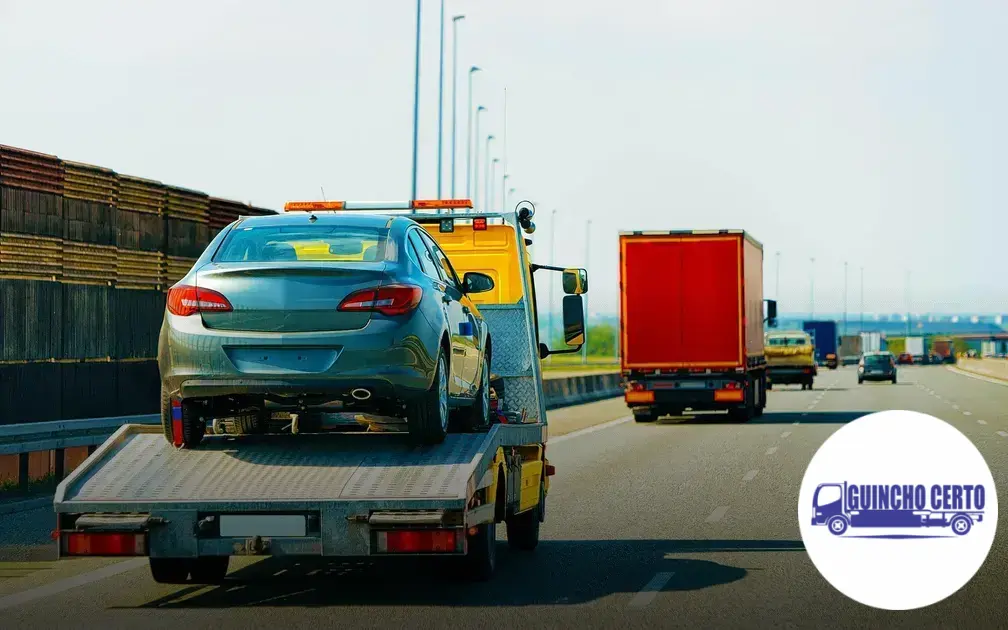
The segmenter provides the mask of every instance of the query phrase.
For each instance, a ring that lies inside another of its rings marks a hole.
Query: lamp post
[[[439,99],[438,104],[438,139],[436,183],[437,198],[441,200],[443,173],[443,108],[444,64],[445,0],[441,0],[440,5],[440,14],[439,27],[440,31],[439,44],[439,90],[438,95]]]
[[[468,75],[468,102],[467,113],[468,117],[467,130],[466,174],[466,196],[471,199],[472,157],[473,133],[473,114],[472,91],[473,74],[482,70],[476,66],[471,66]],[[478,123],[478,111],[477,113],[477,125]],[[486,109],[481,106],[480,109]]]
[[[451,143],[451,196],[454,200],[456,196],[456,163],[457,141],[456,137],[457,131],[457,55],[458,51],[457,32],[457,28],[458,22],[464,19],[465,15],[457,15],[452,17],[452,48],[453,52],[452,69],[452,124]],[[470,103],[470,117],[471,115],[471,101]]]
[[[814,291],[814,269],[815,257],[810,258],[811,265],[810,278],[810,304],[811,316],[810,318],[814,320],[815,314]]]
[[[865,267],[861,266],[860,271],[860,332],[863,334],[864,330],[864,268]]]
[[[486,137],[486,145],[485,154],[487,162],[486,165],[486,175],[484,180],[484,184],[487,190],[483,191],[486,201],[490,201],[486,191],[490,188],[490,181],[489,176],[491,163],[490,156],[490,146],[495,137],[492,133]],[[477,165],[479,162],[479,155],[477,152]],[[486,211],[486,203],[484,203],[483,211]]]
[[[590,318],[588,305],[587,292],[584,295],[585,319],[585,329],[584,344],[582,354],[582,364],[586,364],[587,360],[589,323]],[[590,257],[590,234],[591,220],[586,220],[586,232],[585,249],[586,253],[585,260],[585,267],[587,268]]]
[[[843,319],[843,334],[847,336],[847,308],[848,286],[848,262],[844,261],[844,289],[843,306],[844,310]]]
[[[475,206],[477,204],[479,196],[479,165],[480,161],[479,140],[480,114],[488,110],[482,105],[476,109],[475,134],[474,142],[475,150],[475,156],[472,175],[474,182],[472,197],[470,198]]]
[[[507,188],[507,181],[510,177],[510,174],[504,173],[502,179],[501,200],[502,204],[501,207],[501,212],[505,211],[506,204]]]
[[[547,342],[551,345],[553,341],[553,323],[554,325],[553,315],[555,304],[555,283],[554,278],[555,274],[550,274],[549,286],[548,329]],[[556,218],[558,212],[554,208],[551,212],[550,235],[550,265],[554,267],[556,263],[555,256]]]
[[[500,160],[499,158],[494,158],[490,164],[490,171],[487,186],[485,212],[492,212],[491,204],[493,203],[494,195],[495,177],[496,167]]]
[[[512,196],[516,192],[516,188],[512,187],[508,189],[507,194],[505,205],[502,211],[506,213],[509,206],[509,202]]]
[[[411,199],[417,199],[417,177],[418,155],[418,133],[419,111],[419,85],[420,63],[421,25],[421,0],[417,0],[416,15],[415,69],[414,107],[413,118],[412,175]]]

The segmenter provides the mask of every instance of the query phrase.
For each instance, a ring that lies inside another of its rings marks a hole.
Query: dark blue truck
[[[837,325],[835,321],[803,321],[803,330],[811,336],[815,349],[815,360],[818,365],[822,365],[835,370],[838,366],[838,347],[839,339],[837,333]]]

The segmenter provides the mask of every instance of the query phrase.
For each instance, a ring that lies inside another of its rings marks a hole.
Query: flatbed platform
[[[481,480],[475,476],[489,465],[499,446],[533,443],[546,432],[542,425],[493,425],[486,434],[450,434],[441,445],[415,447],[404,434],[387,433],[245,436],[208,436],[197,449],[177,450],[165,441],[159,426],[125,425],[58,487],[54,501],[57,513],[140,512],[161,509],[253,509],[257,506],[273,508],[308,502],[380,502],[385,507],[414,508],[435,501],[440,508],[462,508]]]

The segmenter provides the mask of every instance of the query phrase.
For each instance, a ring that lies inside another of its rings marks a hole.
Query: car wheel
[[[891,380],[892,384],[896,384],[897,382],[897,377],[894,375]]]
[[[490,422],[490,389],[489,380],[490,364],[486,357],[484,356],[481,368],[480,383],[473,406],[468,411],[467,418],[466,429],[470,431],[479,432],[485,431],[489,428]]]
[[[174,445],[171,411],[170,397],[164,384],[161,384],[160,407],[161,421],[164,437],[170,444]]]
[[[858,384],[861,385],[863,384],[863,379],[859,378],[858,380]]]
[[[431,389],[418,401],[412,405],[407,420],[408,431],[414,440],[422,444],[431,445],[443,442],[448,432],[449,413],[448,392],[448,381],[446,360],[443,355],[438,358],[436,370]]]
[[[199,445],[205,436],[206,430],[205,420],[196,405],[190,401],[182,400],[181,405],[181,423],[182,427],[181,448],[193,448]],[[161,420],[164,437],[170,444],[175,445],[174,426],[172,415],[171,399],[166,388],[162,384],[161,393]]]

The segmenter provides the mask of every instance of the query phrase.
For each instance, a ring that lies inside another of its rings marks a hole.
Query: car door
[[[462,376],[463,381],[467,386],[470,392],[474,394],[478,386],[481,350],[479,345],[481,337],[480,319],[477,308],[469,296],[464,293],[462,283],[448,257],[432,238],[431,243],[438,261],[442,269],[451,280],[450,283],[457,287],[459,297],[458,301],[461,308],[463,326],[459,327],[459,342],[465,350],[464,370]]]
[[[449,359],[449,394],[456,395],[468,392],[469,385],[464,379],[467,369],[467,350],[462,337],[463,324],[468,321],[466,314],[464,314],[460,300],[462,293],[454,278],[447,272],[439,259],[439,250],[433,240],[423,229],[417,228],[410,232],[410,237],[421,250],[422,262],[433,267],[437,276],[434,286],[442,305],[448,327],[452,355]]]

